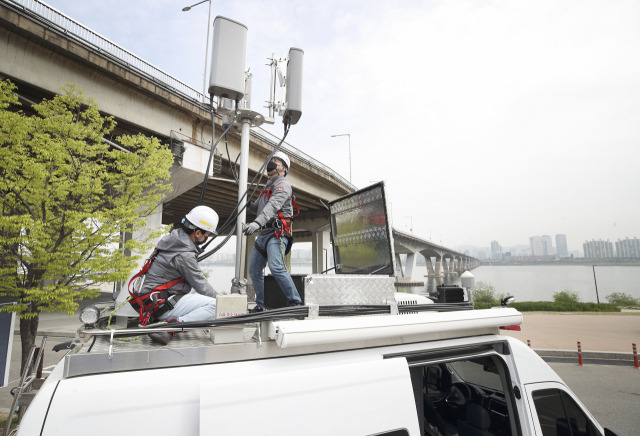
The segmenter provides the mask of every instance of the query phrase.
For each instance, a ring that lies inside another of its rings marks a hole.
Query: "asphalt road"
[[[614,431],[620,436],[635,436],[640,434],[640,369],[635,369],[633,364],[625,366],[615,365],[585,364],[582,368],[575,362],[562,363],[551,362],[549,364],[579,398],[601,425]]]
[[[618,365],[588,364],[582,367],[578,366],[576,362],[549,362],[551,366],[577,395],[600,423],[614,431],[620,436],[637,436],[640,426],[640,370],[634,368],[632,364],[624,366]],[[12,398],[9,393],[10,389],[16,386],[19,378],[20,346],[19,335],[14,339],[9,386],[0,388],[0,413],[8,413],[12,403]],[[44,370],[52,369],[64,355],[64,352],[52,352],[53,346],[60,343],[67,342],[70,338],[59,338],[49,337],[46,344],[43,364]],[[38,337],[36,344],[41,344],[42,338]]]

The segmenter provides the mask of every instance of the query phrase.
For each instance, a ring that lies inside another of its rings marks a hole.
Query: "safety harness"
[[[179,278],[163,284],[159,285],[149,292],[144,294],[137,294],[141,288],[146,274],[156,258],[160,250],[156,248],[138,273],[131,278],[128,285],[128,289],[130,296],[129,304],[139,313],[139,323],[143,326],[147,325],[150,321],[159,317],[166,312],[174,308],[177,303],[185,294],[179,294],[173,295],[169,294],[168,289],[179,283],[184,282],[184,278]]]
[[[265,243],[265,247],[270,239],[274,237],[280,239],[284,236],[289,238],[286,249],[283,250],[283,256],[289,253],[293,243],[292,220],[299,215],[300,211],[299,207],[295,201],[295,196],[292,195],[291,199],[292,205],[297,212],[289,218],[285,218],[281,210],[277,211],[278,218],[273,219],[266,223],[262,228],[274,227],[274,233],[270,235]],[[280,181],[278,181],[268,189],[262,190],[258,198],[258,201],[263,195],[267,195],[267,200],[270,200],[273,193],[273,190]],[[253,247],[266,259],[268,258],[266,250],[262,250],[259,246]]]

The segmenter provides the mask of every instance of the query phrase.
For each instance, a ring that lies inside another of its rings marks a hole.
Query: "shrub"
[[[491,307],[492,306],[499,305],[499,302],[496,298],[494,294],[495,290],[491,284],[484,282],[478,282],[472,291],[473,300],[475,307],[479,307],[479,305]]]
[[[521,312],[534,311],[565,312],[620,312],[620,308],[611,304],[606,304],[571,302],[561,302],[563,303],[544,301],[529,301],[525,302],[516,302],[509,305]]]
[[[559,292],[555,292],[553,296],[554,303],[578,303],[580,300],[578,292],[574,292],[567,290]]]
[[[625,293],[615,292],[605,297],[608,302],[613,305],[623,307],[631,307],[640,306],[640,299],[635,299],[630,295]]]

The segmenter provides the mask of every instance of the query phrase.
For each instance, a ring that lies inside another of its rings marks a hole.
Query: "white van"
[[[17,435],[254,435],[598,435],[613,434],[602,428],[555,372],[527,346],[517,340],[499,333],[500,326],[520,325],[523,316],[513,308],[486,309],[392,314],[251,322],[254,316],[287,317],[290,309],[278,309],[258,315],[240,315],[241,324],[220,325],[203,332],[202,328],[184,329],[166,347],[152,343],[146,336],[133,340],[118,341],[113,331],[94,330],[95,336],[87,336],[57,365],[27,410]],[[227,340],[217,341],[214,333],[225,330]],[[234,326],[239,339],[232,341]],[[83,336],[93,331],[84,329]]]
[[[279,289],[265,289],[265,304],[274,310],[222,318],[206,324],[168,324],[152,327],[157,332],[177,332],[176,338],[163,347],[149,340],[149,328],[107,329],[95,309],[86,311],[85,328],[79,330],[74,347],[54,369],[26,411],[17,434],[26,436],[119,435],[413,435],[549,435],[594,436],[612,433],[602,428],[551,368],[528,347],[511,337],[500,335],[500,327],[520,326],[523,316],[514,309],[504,307],[476,311],[460,287],[444,288],[434,301],[426,296],[396,293],[392,231],[389,225],[383,184],[378,184],[330,203],[332,237],[336,274],[299,277],[295,282],[306,306],[287,308],[266,300],[278,295]],[[218,296],[217,315],[244,313],[247,306],[246,295]]]

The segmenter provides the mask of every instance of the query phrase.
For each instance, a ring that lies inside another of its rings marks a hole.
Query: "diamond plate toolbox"
[[[386,304],[390,301],[394,301],[395,285],[394,287],[395,277],[364,275],[353,275],[349,276],[339,275],[310,275],[305,278],[305,304],[330,305],[373,305]]]

